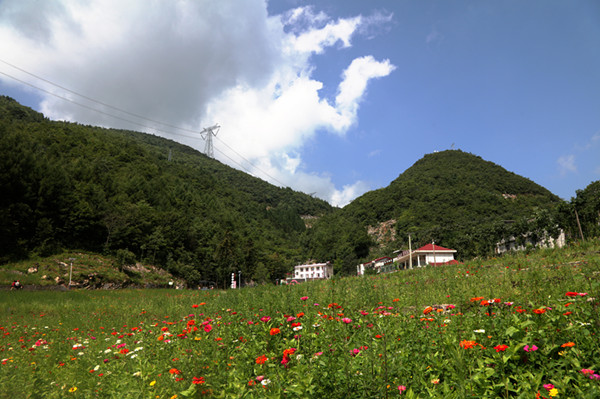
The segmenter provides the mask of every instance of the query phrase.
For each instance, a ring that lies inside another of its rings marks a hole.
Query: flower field
[[[47,292],[1,292],[2,306],[0,317],[0,396],[13,398],[40,397],[47,398],[92,397],[171,398],[206,397],[371,398],[395,397],[486,398],[600,398],[600,246],[598,242],[561,250],[548,250],[453,266],[407,270],[380,276],[344,278],[291,286],[266,286],[225,291],[138,290]]]

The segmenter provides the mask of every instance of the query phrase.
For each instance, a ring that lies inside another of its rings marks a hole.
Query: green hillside
[[[370,236],[378,244],[370,256],[389,254],[395,249],[408,248],[408,236],[410,232],[414,245],[422,245],[433,240],[442,245],[457,249],[462,258],[491,254],[493,245],[504,237],[530,232],[541,235],[545,228],[556,234],[554,210],[561,200],[544,188],[491,162],[486,161],[477,156],[457,150],[450,150],[426,155],[403,173],[387,187],[366,193],[345,207],[337,214],[330,217],[339,220],[349,221],[364,228],[370,226],[375,233]],[[328,220],[327,225],[318,224],[314,230],[331,230],[336,221]],[[349,271],[352,265],[344,265]]]
[[[301,216],[319,216],[332,212],[332,207],[323,201],[287,188],[279,188],[213,160],[191,148],[163,138],[141,133],[79,125],[75,123],[55,122],[3,95],[0,99],[0,233],[0,262],[53,254],[63,249],[77,249],[116,254],[125,264],[140,261],[160,266],[190,281],[211,280],[223,285],[231,272],[241,270],[244,278],[262,281],[283,276],[290,266],[305,259],[299,238],[306,228]]]
[[[232,272],[242,271],[242,278],[247,282],[273,281],[289,272],[293,265],[311,260],[333,262],[336,273],[352,274],[357,263],[407,247],[410,233],[414,247],[430,242],[456,249],[460,259],[492,255],[495,243],[511,235],[522,241],[525,233],[540,237],[546,232],[556,236],[559,226],[565,230],[568,238],[597,236],[599,232],[600,206],[597,181],[578,193],[571,203],[564,202],[544,188],[493,163],[461,151],[445,151],[427,155],[404,172],[387,187],[366,193],[342,209],[332,207],[326,202],[287,188],[279,188],[214,160],[189,147],[164,138],[142,133],[53,121],[5,96],[0,96],[0,264],[51,256],[66,251],[86,251],[112,257],[118,265],[144,264],[161,268],[193,285],[201,281],[215,281],[221,286],[227,285]],[[581,233],[575,218],[577,210],[580,216]]]

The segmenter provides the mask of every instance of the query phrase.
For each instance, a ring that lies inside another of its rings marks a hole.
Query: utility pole
[[[437,262],[436,263],[435,247],[435,243],[432,239],[433,254],[434,260],[433,264],[434,262],[434,266],[435,266]]]
[[[203,139],[206,140],[205,147],[205,155],[211,158],[214,158],[213,146],[212,137],[217,135],[218,131],[220,127],[217,123],[213,126],[209,127],[203,129],[200,133]]]
[[[582,228],[581,227],[580,222],[576,208],[574,208],[577,224],[578,226],[582,241],[584,241],[584,237],[582,232]]]
[[[409,233],[408,237],[409,235],[409,269],[413,269],[412,262],[412,255],[411,240],[411,236]]]
[[[242,273],[240,269],[238,272],[238,279],[239,283],[238,285],[241,290],[242,285],[241,284],[241,275]]]

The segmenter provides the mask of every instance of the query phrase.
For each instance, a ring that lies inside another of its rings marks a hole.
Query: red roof
[[[438,251],[455,251],[452,249],[450,249],[436,245],[430,244],[428,244],[416,250],[418,251],[422,251],[433,252],[433,250]]]

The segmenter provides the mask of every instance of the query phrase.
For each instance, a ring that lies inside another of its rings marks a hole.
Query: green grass
[[[0,266],[0,284],[9,288],[13,280],[19,280],[23,285],[47,288],[62,286],[68,286],[70,276],[75,286],[97,288],[105,286],[144,286],[149,285],[159,287],[167,287],[169,281],[177,281],[168,272],[147,265],[140,269],[133,266],[127,266],[123,268],[119,268],[114,258],[84,251],[76,251],[72,252],[66,252],[48,257],[38,258]],[[28,274],[28,269],[33,267],[37,268],[37,272]],[[73,267],[71,277],[71,262]]]
[[[57,398],[72,397],[145,398],[224,397],[353,398],[412,397],[467,398],[539,397],[578,398],[600,398],[600,380],[593,379],[581,369],[599,370],[600,244],[599,240],[560,250],[542,250],[445,267],[408,270],[380,276],[343,278],[291,286],[262,286],[234,291],[144,290],[41,292],[0,292],[3,307],[0,311],[0,396]],[[480,297],[498,301],[483,307]],[[587,293],[570,297],[566,292]]]

